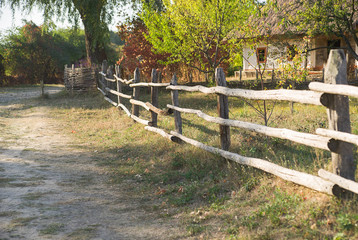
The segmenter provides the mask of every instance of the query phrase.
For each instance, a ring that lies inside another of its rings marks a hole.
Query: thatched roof
[[[235,35],[241,38],[250,38],[262,36],[268,36],[291,35],[303,34],[307,31],[297,29],[297,26],[292,23],[292,18],[296,15],[298,11],[302,10],[301,6],[297,4],[296,0],[277,0],[274,6],[270,5],[267,5],[262,8],[259,16],[252,16],[249,22],[253,29],[257,29],[250,33],[242,34],[238,32]]]
[[[300,12],[305,11],[302,0],[274,0],[269,4],[265,5],[261,10],[259,16],[252,16],[248,24],[252,26],[251,28],[253,31],[244,34],[236,32],[236,37],[243,38],[267,37],[282,36],[286,36],[286,37],[305,34],[308,31],[305,29],[299,29],[297,25],[299,21]],[[354,18],[355,25],[358,23],[358,18],[357,13]],[[316,2],[312,0],[306,3],[314,4]],[[318,31],[314,34],[320,34]]]

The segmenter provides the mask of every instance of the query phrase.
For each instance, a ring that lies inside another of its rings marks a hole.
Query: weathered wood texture
[[[281,128],[277,128],[269,127],[252,123],[235,120],[226,119],[215,117],[210,116],[206,114],[199,110],[190,109],[177,107],[171,105],[167,105],[168,108],[173,109],[179,112],[186,113],[196,114],[200,117],[207,121],[227,126],[236,127],[251,131],[272,137],[289,140],[297,143],[312,147],[323,149],[329,151],[336,151],[337,145],[336,141],[335,141],[330,138],[307,133],[299,132],[287,129]]]
[[[174,114],[175,126],[176,132],[182,134],[182,120],[181,115],[179,111],[174,110]],[[179,97],[178,90],[172,90],[171,93],[172,102],[173,106],[175,106],[179,107]],[[174,74],[171,80],[171,86],[175,87],[177,84],[177,79],[176,74]]]
[[[117,103],[113,101],[109,98],[107,97],[105,97],[103,98],[111,104],[117,107],[119,105]]]
[[[106,94],[101,88],[97,87],[97,88],[105,97]]]
[[[158,99],[158,87],[154,86],[151,86],[151,102],[153,106],[158,107],[159,104]],[[158,74],[156,70],[157,69],[152,69],[151,77],[151,81],[153,84],[157,84],[158,82]],[[157,127],[158,115],[156,112],[152,111],[151,112],[151,116],[153,127]]]
[[[217,99],[217,109],[219,117],[224,119],[228,119],[229,117],[228,97],[226,95],[218,94]],[[231,144],[230,133],[230,127],[226,125],[221,125],[219,126],[220,134],[221,148],[224,150],[228,150]],[[216,85],[219,86],[223,87],[227,87],[227,85],[225,75],[222,68],[217,68],[215,73],[215,77]]]
[[[300,103],[318,105],[322,105],[321,100],[322,93],[304,90],[290,90],[286,89],[272,90],[256,90],[236,89],[232,89],[225,87],[218,86],[209,88],[201,86],[195,86],[191,87],[187,86],[168,86],[167,89],[172,90],[180,90],[192,92],[201,92],[207,94],[220,94],[232,97],[240,97],[248,99],[257,100],[276,100],[296,102]]]
[[[123,98],[132,99],[133,97],[133,96],[122,93],[119,92],[111,89],[107,87],[105,87],[103,88],[107,91],[105,92],[108,92]]]
[[[109,77],[107,77],[103,78],[107,81],[115,83],[113,82],[116,82],[116,79]]]
[[[354,144],[358,146],[358,136],[353,134],[342,132],[326,129],[319,128],[317,129],[316,130],[316,134],[327,137],[343,141]]]
[[[166,87],[170,85],[170,83],[155,83],[151,82],[153,83],[138,83],[128,85],[131,87]]]
[[[118,104],[121,104],[121,97],[119,94],[123,94],[122,93],[122,83],[117,79],[121,77],[121,74],[120,67],[121,66],[117,65],[115,67],[115,76],[114,76],[116,80],[116,82],[117,92],[119,93],[117,96],[117,100]]]
[[[145,126],[145,129],[149,131],[154,132],[161,135],[162,136],[169,139],[174,142],[180,143],[182,141],[177,137],[167,133],[163,130],[159,128],[147,126]]]
[[[68,68],[66,64],[64,70],[64,81],[65,87],[67,91],[86,91],[96,89],[97,85],[96,82],[96,72],[97,72],[96,68],[84,68],[86,67],[78,68]]]
[[[358,194],[358,183],[354,181],[346,179],[342,177],[327,171],[320,169],[318,173],[318,174],[320,177],[336,184],[340,187],[348,190],[354,193]]]
[[[134,81],[135,83],[139,83],[140,81],[140,73],[139,68],[136,68],[134,72]],[[140,87],[134,87],[133,90],[133,98],[134,100],[138,100],[140,92]],[[138,118],[139,114],[139,106],[133,104],[132,107],[132,115],[137,116]]]
[[[329,129],[342,132],[350,133],[351,129],[349,107],[349,100],[347,96],[337,95],[329,95],[328,98],[327,110],[329,126]],[[338,149],[336,153],[332,153],[332,161],[333,173],[348,179],[354,180],[356,167],[353,154],[353,149],[352,144],[343,141],[339,141],[338,145]],[[327,84],[338,85],[343,84],[347,85],[347,64],[343,50],[331,50],[327,63],[325,73],[324,82]]]
[[[131,114],[127,107],[124,105],[120,103],[119,105],[118,103],[118,107],[122,108],[129,117],[131,116]]]
[[[144,108],[148,111],[150,111],[150,108],[145,104],[147,103],[138,100],[130,99],[130,100],[129,102],[134,105],[140,106]]]
[[[134,79],[127,80],[125,79],[120,78],[122,77],[114,76],[117,81],[119,81],[124,84],[129,85],[134,82]]]
[[[105,81],[106,73],[108,65],[106,60],[105,59],[102,63],[101,79],[102,83],[104,83],[105,87],[108,87],[108,83],[109,82]],[[107,93],[106,95],[108,95]]]
[[[150,121],[142,119],[132,114],[131,113],[130,117],[137,122],[142,124],[144,125],[151,126],[152,124]]]
[[[169,113],[167,109],[166,111],[152,105],[151,103],[147,102],[145,103],[150,110],[151,111],[157,113],[159,115],[169,115]]]
[[[354,97],[358,98],[358,87],[354,86],[346,85],[334,85],[325,83],[317,82],[311,82],[309,85],[309,89],[315,91],[327,93],[332,94],[342,95]]]
[[[334,195],[337,194],[339,188],[333,183],[325,180],[319,177],[289,169],[282,167],[278,165],[265,160],[254,158],[246,157],[220,149],[208,146],[202,143],[186,137],[172,130],[171,134],[192,145],[202,149],[211,153],[219,155],[227,159],[237,162],[237,163],[257,168],[291,182],[313,189],[317,191],[326,193],[330,195]]]

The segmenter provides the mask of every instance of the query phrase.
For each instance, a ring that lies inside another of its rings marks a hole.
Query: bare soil
[[[144,210],[145,198],[130,194],[131,185],[136,182],[126,182],[114,185],[110,184],[104,168],[95,164],[95,153],[80,149],[72,144],[70,137],[63,135],[56,122],[56,118],[49,116],[47,107],[25,104],[26,99],[38,97],[40,92],[38,88],[16,88],[12,89],[0,89],[0,239],[177,239],[186,238],[184,233],[179,230],[177,219],[159,217],[157,213]],[[51,94],[61,91],[62,87],[50,87],[46,91]]]

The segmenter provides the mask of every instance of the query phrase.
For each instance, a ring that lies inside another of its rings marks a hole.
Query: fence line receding
[[[174,75],[170,83],[158,83],[158,73],[153,69],[150,83],[140,82],[140,72],[138,68],[134,71],[134,79],[122,79],[120,75],[119,66],[115,66],[115,74],[107,70],[107,62],[102,63],[102,71],[98,76],[97,88],[104,95],[104,99],[116,107],[124,110],[126,114],[137,122],[146,125],[145,129],[158,134],[175,142],[185,142],[209,152],[219,155],[227,159],[246,165],[257,168],[286,180],[305,186],[314,190],[336,196],[342,188],[358,194],[358,183],[354,181],[355,169],[352,148],[353,144],[358,145],[358,136],[350,133],[349,108],[349,104],[347,96],[358,97],[357,87],[347,85],[347,78],[345,69],[346,61],[341,51],[332,49],[325,71],[325,83],[312,82],[309,86],[310,90],[268,90],[260,91],[241,89],[232,89],[227,87],[225,75],[222,69],[218,68],[215,74],[217,86],[209,88],[201,86],[182,86],[177,84],[177,77]],[[229,152],[230,144],[230,126],[244,129],[268,136],[287,140],[312,147],[326,150],[332,153],[333,174],[321,169],[317,176],[283,167],[266,160],[242,156],[235,153]],[[236,120],[228,119],[228,97],[263,100],[289,101],[323,106],[327,108],[329,129],[317,129],[315,134],[294,131],[289,129],[277,128]],[[184,136],[182,132],[182,122],[181,113],[195,114],[204,120],[219,125],[221,144],[221,149],[209,146]],[[217,95],[218,117],[209,116],[200,110],[180,107],[179,102],[179,91],[192,91]],[[168,133],[164,130],[157,127],[158,116],[174,114],[175,130]],[[158,108],[159,94],[158,88],[164,88],[171,92],[171,104],[167,104],[167,109]],[[140,89],[146,87],[151,89],[151,102],[139,101]],[[150,119],[144,119],[140,117],[139,106],[152,114]],[[131,112],[122,102],[127,101],[132,105]],[[132,94],[123,93],[124,87],[132,89]]]

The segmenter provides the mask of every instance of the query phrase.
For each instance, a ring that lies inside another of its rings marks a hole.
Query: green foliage
[[[39,6],[44,12],[45,25],[51,25],[53,16],[57,16],[63,20],[65,18],[77,26],[80,19],[84,25],[85,35],[87,61],[92,64],[92,60],[101,62],[107,58],[105,50],[106,45],[109,43],[109,36],[108,23],[112,21],[113,10],[119,1],[113,0],[50,0],[12,0],[8,2],[12,8],[19,7],[24,11],[31,9],[35,5]],[[0,6],[4,2],[0,1]]]
[[[155,50],[161,53],[171,53],[171,62],[183,62],[201,71],[213,73],[217,67],[225,63],[236,52],[240,51],[240,42],[233,32],[238,31],[254,10],[254,6],[252,1],[220,0],[213,1],[191,0],[180,0],[176,1],[164,0],[163,2],[165,11],[158,11],[154,9],[148,4],[144,3],[143,6],[142,18],[148,29],[147,39],[151,42]]]
[[[358,4],[357,0],[296,0],[291,2],[288,4],[283,4],[277,8],[283,18],[282,23],[285,24],[290,24],[296,26],[298,31],[305,32],[310,36],[315,36],[320,34],[324,34],[331,37],[333,36],[342,38],[347,46],[347,49],[352,56],[358,61],[358,55],[355,51],[355,47],[358,43],[357,30],[355,26],[357,20]],[[352,44],[352,39],[356,44]]]
[[[306,80],[308,73],[307,67],[305,67],[306,63],[305,64],[306,58],[306,53],[308,44],[305,43],[309,40],[307,38],[303,38],[303,45],[300,46],[296,45],[289,45],[285,48],[287,48],[287,52],[284,56],[277,60],[279,65],[277,69],[279,72],[279,76],[280,80],[278,83],[278,87],[283,87],[287,85],[288,88],[293,89],[295,88],[296,83],[300,83]]]
[[[44,79],[46,83],[51,83],[59,81],[65,64],[73,62],[85,56],[83,36],[80,32],[72,30],[67,30],[63,29],[57,30],[45,29],[32,23],[27,23],[21,28],[15,29],[2,38],[2,44],[0,44],[0,48],[4,58],[4,64],[7,74],[18,77],[22,83],[37,83]]]

